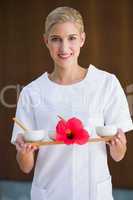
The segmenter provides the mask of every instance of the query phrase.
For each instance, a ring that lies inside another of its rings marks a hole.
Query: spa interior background
[[[15,114],[17,97],[22,87],[30,82],[46,71],[52,71],[52,63],[47,50],[43,42],[44,22],[45,18],[50,11],[56,7],[61,6],[70,6],[79,10],[83,15],[85,22],[85,29],[87,36],[85,45],[81,52],[80,61],[81,65],[87,67],[90,63],[95,65],[102,69],[106,70],[115,74],[119,79],[126,93],[130,109],[131,115],[133,115],[133,61],[132,57],[133,47],[133,41],[132,37],[133,33],[133,1],[129,0],[114,0],[110,1],[106,0],[87,0],[89,1],[73,0],[55,1],[37,0],[20,1],[14,0],[1,0],[0,3],[0,136],[0,200],[28,200],[33,172],[28,175],[23,174],[19,169],[15,159],[16,150],[14,146],[10,144],[11,135],[13,123],[12,118]],[[129,200],[133,199],[133,158],[132,154],[133,150],[133,132],[129,132],[127,135],[128,143],[128,150],[125,158],[121,162],[116,163],[109,158],[109,163],[112,176],[115,200]]]

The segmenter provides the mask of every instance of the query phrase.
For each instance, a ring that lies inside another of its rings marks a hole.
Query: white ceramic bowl
[[[49,139],[54,140],[55,140],[56,134],[56,132],[54,130],[50,130],[49,129],[48,134]]]
[[[41,130],[28,130],[30,131],[26,131],[24,134],[24,139],[27,141],[31,141],[35,142],[36,141],[40,141],[44,139],[47,133],[45,132],[47,131]]]
[[[114,136],[117,132],[117,128],[114,126],[98,126],[100,127],[96,127],[96,131],[97,135],[102,136]]]

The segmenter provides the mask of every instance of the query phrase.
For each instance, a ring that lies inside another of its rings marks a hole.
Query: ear
[[[48,47],[48,38],[45,33],[44,35],[43,33],[43,40],[46,46]]]
[[[86,37],[86,36],[85,32],[82,32],[81,35],[81,43],[80,47],[83,47]]]

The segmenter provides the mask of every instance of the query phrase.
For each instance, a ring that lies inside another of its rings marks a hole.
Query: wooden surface
[[[32,142],[27,142],[27,144],[31,144],[31,145],[40,147],[40,146],[55,145],[60,145],[65,143],[62,141],[58,141],[52,140],[54,141],[40,141],[34,142],[30,141]],[[90,138],[88,142],[89,143],[103,142],[107,142],[110,141],[111,138],[112,140],[113,136],[104,136],[104,137]]]

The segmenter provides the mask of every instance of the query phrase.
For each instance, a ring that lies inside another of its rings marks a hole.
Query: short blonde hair
[[[59,23],[70,22],[77,23],[79,26],[79,30],[80,32],[84,32],[84,25],[82,16],[76,9],[69,7],[57,7],[57,8],[50,12],[47,17],[45,23],[45,34],[48,35],[51,29],[55,24]]]

